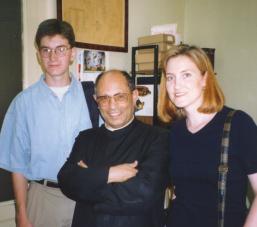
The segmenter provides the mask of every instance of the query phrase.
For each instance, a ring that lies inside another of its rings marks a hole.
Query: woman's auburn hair
[[[225,101],[224,95],[218,83],[214,72],[213,67],[206,53],[200,48],[196,46],[182,45],[178,45],[180,46],[175,46],[168,51],[163,61],[163,72],[161,78],[160,89],[158,101],[158,116],[163,122],[168,123],[185,116],[184,110],[175,106],[169,98],[166,86],[166,71],[167,65],[170,59],[175,58],[179,56],[184,56],[189,58],[197,67],[200,71],[203,76],[207,75],[206,81],[206,85],[204,91],[203,97],[203,101],[202,105],[197,110],[202,113],[212,113],[220,111],[224,105]]]

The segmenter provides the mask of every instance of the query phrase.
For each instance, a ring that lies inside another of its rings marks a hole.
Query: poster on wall
[[[77,73],[79,76],[79,80],[82,81],[95,81],[95,80],[100,73],[106,70],[106,52],[102,51],[90,50],[81,49],[83,50],[78,51],[77,58]]]
[[[98,71],[105,71],[105,52],[101,51],[84,50],[84,67],[83,71],[85,72],[89,71],[93,72]]]

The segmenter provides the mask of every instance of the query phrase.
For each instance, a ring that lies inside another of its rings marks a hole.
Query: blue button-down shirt
[[[69,89],[64,95],[61,102],[44,81],[44,75],[39,81],[16,96],[12,102],[6,114],[1,131],[0,138],[0,167],[10,171],[22,173],[27,179],[32,180],[46,179],[56,181],[58,171],[66,160],[71,150],[76,137],[80,131],[91,127],[91,123],[87,106],[81,83],[73,77]]]

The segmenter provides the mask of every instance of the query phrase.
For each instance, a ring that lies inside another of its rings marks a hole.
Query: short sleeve
[[[236,127],[237,141],[239,152],[240,156],[246,171],[247,175],[255,173],[257,173],[257,128],[256,124],[252,118],[247,114],[242,111],[238,111],[235,115],[235,120],[233,120],[232,123],[232,131],[233,129],[233,121],[235,122]]]
[[[9,107],[7,112],[5,116],[1,131],[0,138],[0,167],[12,172],[20,172],[27,176],[29,157],[29,140],[28,133],[26,127],[26,121],[24,117],[25,116],[24,111],[24,105],[22,104],[22,100],[19,96],[14,99]]]

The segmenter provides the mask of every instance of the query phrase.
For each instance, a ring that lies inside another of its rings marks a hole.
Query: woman
[[[202,49],[192,46],[181,46],[170,51],[164,61],[164,73],[161,83],[158,109],[160,118],[167,123],[171,123],[170,142],[170,171],[175,197],[172,201],[167,224],[168,227],[218,227],[218,166],[220,162],[221,142],[224,123],[228,113],[232,109],[224,105],[224,96],[216,80],[212,66],[207,56]],[[227,179],[224,227],[248,227],[257,226],[257,201],[256,196],[250,210],[247,215],[246,200],[247,182],[248,178],[255,194],[257,193],[257,127],[251,117],[242,111],[237,110],[232,118],[228,158],[229,169]]]

